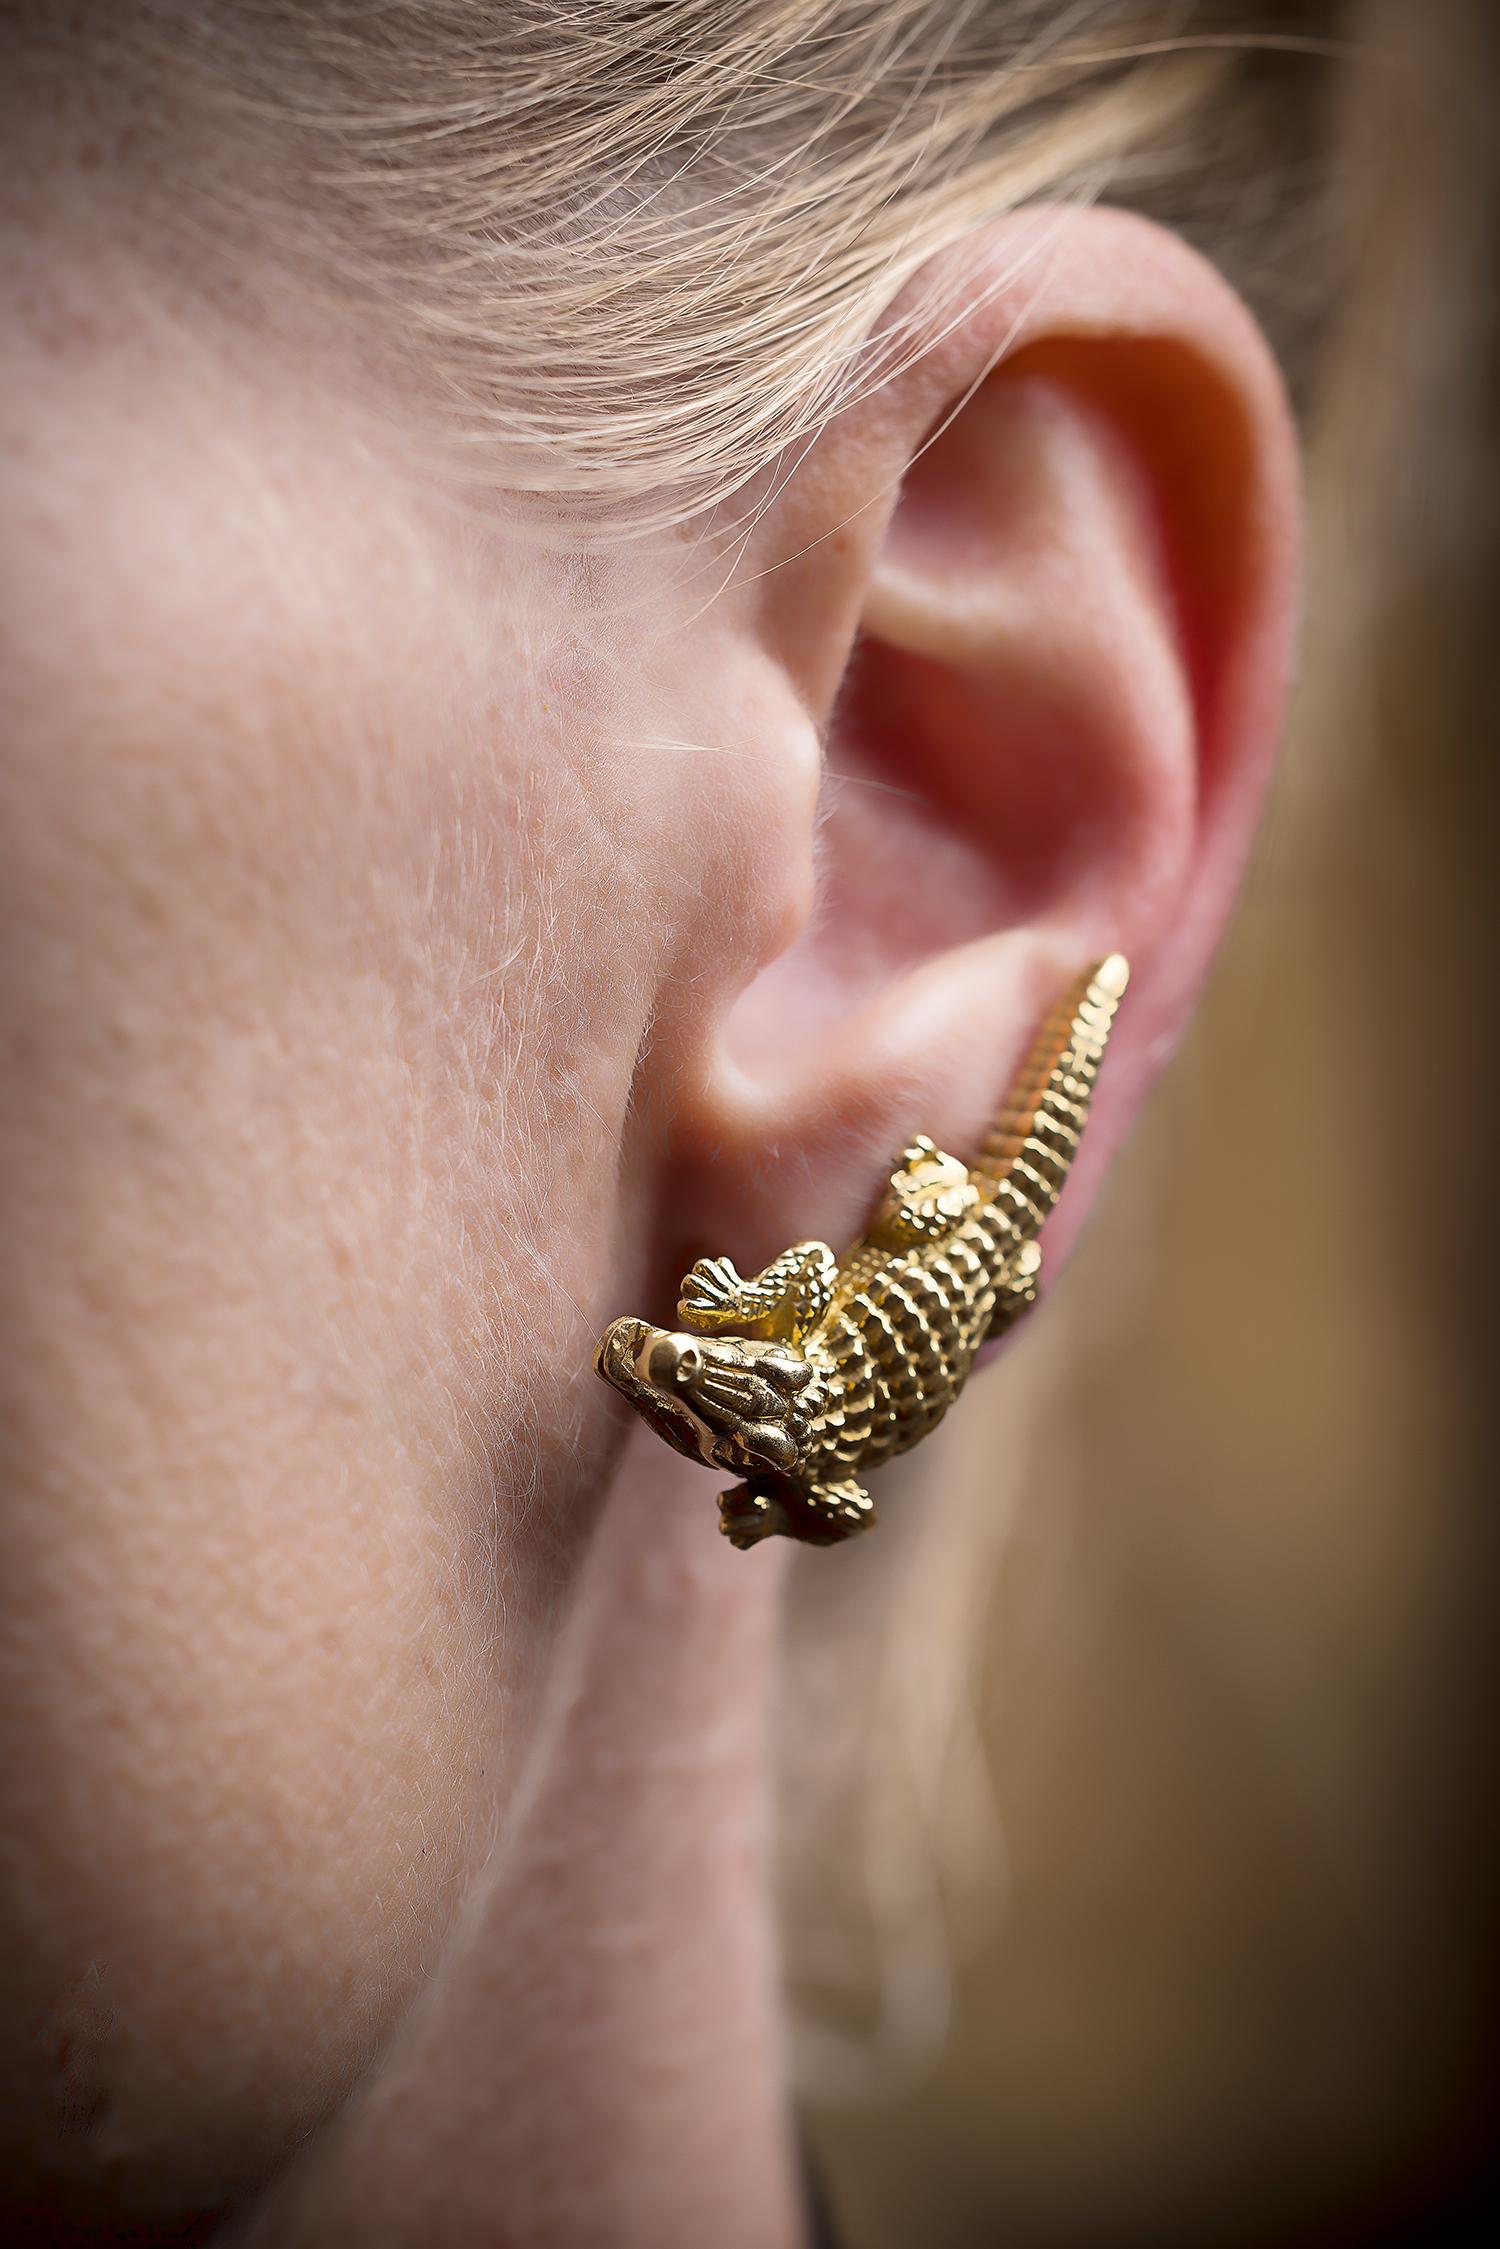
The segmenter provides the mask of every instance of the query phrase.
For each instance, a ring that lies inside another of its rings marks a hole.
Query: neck
[[[447,1956],[374,2079],[265,2217],[267,2241],[565,2245],[585,2240],[607,2249],[793,2249],[802,2239],[783,2067],[768,1859],[771,1694],[783,1557],[735,1555],[716,1534],[701,1471],[667,1460],[645,1429],[632,1437],[560,1639],[528,1773]]]

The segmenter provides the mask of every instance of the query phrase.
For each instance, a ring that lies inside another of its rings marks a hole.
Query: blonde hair
[[[562,510],[583,529],[644,528],[702,513],[807,445],[831,415],[899,369],[914,339],[888,311],[907,278],[976,222],[1031,200],[1107,195],[1161,215],[1204,244],[1248,294],[1292,361],[1323,294],[1310,246],[1324,77],[1311,63],[1333,28],[1333,0],[834,0],[392,0],[196,3],[149,12],[153,68],[262,131],[287,214],[316,212],[324,279],[378,293],[393,332],[440,387],[471,465],[524,502]]]

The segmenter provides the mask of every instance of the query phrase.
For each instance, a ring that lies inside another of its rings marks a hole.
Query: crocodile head
[[[810,1425],[813,1368],[798,1350],[785,1343],[667,1331],[626,1317],[611,1323],[596,1353],[596,1368],[667,1442],[684,1455],[742,1475],[759,1471],[794,1477]]]

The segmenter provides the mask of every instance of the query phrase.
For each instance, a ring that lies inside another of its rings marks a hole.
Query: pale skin
[[[242,313],[80,223],[63,186],[10,232],[0,333],[0,699],[0,1198],[8,1284],[0,1301],[0,1822],[4,1877],[0,2108],[7,2239],[63,2209],[100,2240],[197,2213],[233,2241],[785,2249],[802,2239],[765,1862],[782,1550],[735,1554],[716,1534],[712,1479],[664,1453],[591,1372],[593,1342],[615,1312],[669,1308],[691,1255],[722,1248],[751,1271],[790,1239],[851,1236],[912,1131],[971,1147],[1055,986],[1116,946],[1137,968],[1083,1159],[1047,1243],[1053,1266],[1184,1019],[1231,901],[1280,724],[1296,592],[1296,450],[1268,350],[1223,282],[1173,237],[1109,211],[1027,213],[973,233],[954,252],[987,300],[886,391],[839,419],[771,505],[716,599],[687,534],[655,534],[577,561],[423,472],[436,415],[357,333],[295,305],[248,349]]]

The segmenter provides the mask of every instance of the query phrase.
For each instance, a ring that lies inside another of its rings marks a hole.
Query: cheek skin
[[[41,2052],[13,2057],[31,2097],[90,2120],[81,2154],[121,2167],[156,2158],[160,2117],[190,2146],[201,2129],[205,2184],[287,2101],[318,2103],[409,1987],[425,1937],[442,1923],[483,1803],[493,1693],[516,1651],[501,1649],[487,1680],[478,1628],[497,1559],[436,1385],[416,1371],[434,1318],[443,1228],[417,1238],[424,1184],[414,1164],[376,1168],[372,1152],[411,1143],[420,1123],[353,1008],[308,1007],[279,1022],[276,1063],[305,1083],[294,1110],[226,1048],[220,1019],[185,1020],[142,974],[129,980],[136,1027],[105,1073],[88,1065],[20,1082],[6,1140],[7,1236],[18,1248],[3,1349],[13,1441],[5,1505],[4,1832],[14,1840],[11,1941],[32,1972]],[[92,977],[45,1036],[88,1049],[110,996]],[[118,960],[121,934],[95,903],[77,924]],[[267,1027],[241,1015],[233,1042],[259,1043]]]
[[[0,1240],[0,1957],[9,1979],[0,2014],[0,2217],[46,2194],[77,2214],[163,2226],[253,2187],[337,2104],[421,1985],[516,1793],[556,1631],[624,1431],[591,1367],[605,1317],[667,1285],[650,1246],[669,1122],[715,1011],[805,912],[816,743],[730,614],[683,637],[673,607],[701,607],[670,554],[623,563],[587,629],[567,573],[422,505],[381,421],[357,428],[347,374],[269,398],[228,364],[177,370],[179,329],[81,366],[0,331],[0,512],[28,557],[0,606]]]
[[[482,693],[450,584],[439,603],[396,521],[368,524],[321,456],[290,462],[307,515],[277,511],[275,576],[224,527],[254,519],[255,492],[225,483],[215,461],[105,426],[97,462],[19,489],[38,566],[0,661],[8,719],[0,777],[0,1236],[8,1245],[0,1324],[0,1838],[0,1952],[14,1974],[0,2028],[0,2172],[58,2170],[76,2207],[191,2211],[263,2172],[342,2092],[423,1977],[506,1803],[579,1478],[594,1482],[604,1420],[592,1396],[593,1301],[613,1245],[597,1182],[610,1176],[646,1003],[618,972],[605,994],[557,965],[558,892],[598,853],[540,716]]]

